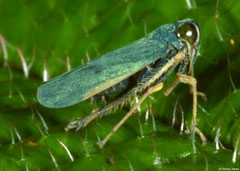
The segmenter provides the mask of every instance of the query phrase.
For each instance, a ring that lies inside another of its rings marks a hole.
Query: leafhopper
[[[37,92],[37,100],[44,106],[50,108],[60,108],[70,106],[78,103],[91,97],[95,97],[100,95],[105,96],[116,94],[120,96],[99,109],[93,110],[90,115],[83,118],[72,121],[66,126],[65,130],[74,129],[78,130],[86,126],[89,122],[98,117],[101,117],[108,114],[114,109],[125,104],[130,99],[136,96],[141,95],[140,99],[117,125],[113,129],[103,141],[99,143],[102,148],[108,140],[117,130],[134,112],[137,109],[147,96],[162,89],[166,80],[170,74],[174,71],[176,72],[176,81],[169,87],[165,93],[167,95],[180,83],[185,83],[190,85],[193,96],[193,108],[192,115],[191,132],[199,134],[204,143],[207,140],[196,126],[197,108],[197,95],[205,96],[204,94],[197,91],[197,82],[193,75],[193,66],[195,62],[200,43],[200,32],[198,24],[193,19],[184,19],[173,23],[161,26],[144,37],[121,48],[117,49],[88,62],[87,64],[74,69],[66,73],[56,77],[40,86]]]

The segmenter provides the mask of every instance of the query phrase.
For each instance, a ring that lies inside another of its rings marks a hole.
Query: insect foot
[[[197,92],[197,96],[199,96],[205,101],[207,101],[207,97],[205,93],[201,92]]]
[[[85,122],[87,117],[84,117],[86,118],[74,120],[69,123],[68,124],[65,128],[65,130],[67,133],[69,129],[76,129],[76,131],[77,131],[82,128],[85,127]]]

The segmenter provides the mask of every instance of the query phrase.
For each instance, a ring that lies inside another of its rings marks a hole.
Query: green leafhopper
[[[107,95],[117,93],[122,95],[98,110],[93,110],[91,114],[82,119],[75,120],[69,123],[65,130],[76,128],[77,130],[84,127],[92,120],[107,114],[113,109],[123,105],[128,99],[138,95],[142,95],[141,99],[115,127],[109,135],[100,143],[101,147],[105,144],[112,135],[134,112],[140,105],[147,96],[157,91],[161,90],[167,77],[175,70],[177,73],[176,81],[168,88],[165,94],[168,95],[179,82],[190,84],[193,96],[193,104],[192,133],[197,132],[204,141],[206,140],[203,134],[196,128],[197,100],[197,95],[204,95],[197,92],[196,80],[193,76],[193,66],[195,62],[200,43],[200,32],[198,24],[193,19],[186,19],[161,26],[144,37],[130,44],[115,50],[90,61],[85,65],[72,70],[53,79],[43,84],[38,88],[37,95],[38,100],[43,106],[51,108],[60,108],[70,106],[92,97],[100,95]]]

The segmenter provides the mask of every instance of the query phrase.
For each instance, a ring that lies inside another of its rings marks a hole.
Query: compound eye
[[[199,35],[198,36],[199,32],[198,27],[196,24],[192,23],[186,23],[184,24],[177,29],[176,33],[177,37],[182,39],[188,42],[192,45],[194,45],[197,40]]]

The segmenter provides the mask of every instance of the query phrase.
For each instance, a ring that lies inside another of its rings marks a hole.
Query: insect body
[[[171,24],[164,25],[158,28],[146,36],[126,46],[108,53],[87,63],[86,65],[79,67],[69,72],[52,79],[40,86],[37,93],[38,101],[44,106],[51,108],[59,108],[73,105],[91,97],[101,95],[107,95],[115,93],[120,93],[117,99],[98,110],[93,110],[91,114],[82,119],[78,119],[69,123],[65,130],[76,128],[77,130],[84,127],[92,120],[98,117],[108,114],[113,109],[123,105],[129,98],[138,95],[143,95],[139,101],[128,113],[124,118],[101,143],[102,147],[110,137],[122,124],[136,109],[148,95],[162,89],[163,85],[169,74],[175,70],[177,73],[177,79],[169,88],[166,92],[167,96],[179,82],[191,84],[193,96],[193,120],[192,122],[193,132],[200,133],[203,140],[205,138],[196,127],[197,99],[197,95],[196,80],[193,76],[193,67],[199,47],[200,41],[200,33],[198,25],[193,19],[184,19]]]

